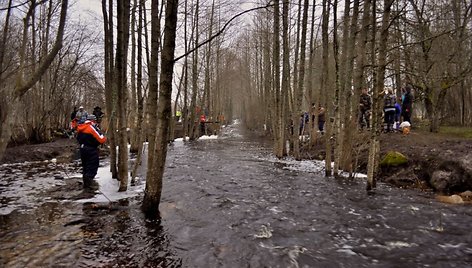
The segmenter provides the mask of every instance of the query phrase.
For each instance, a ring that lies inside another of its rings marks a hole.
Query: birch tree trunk
[[[149,69],[149,88],[148,95],[147,116],[150,123],[148,124],[149,132],[148,153],[146,181],[146,185],[149,183],[148,180],[152,180],[158,177],[158,170],[156,157],[157,153],[156,144],[157,134],[157,124],[153,123],[157,121],[157,112],[158,90],[158,76],[157,78],[158,68],[159,42],[160,29],[159,31],[159,4],[158,0],[151,0],[151,43]],[[151,185],[153,191],[148,194],[145,191],[145,199],[148,195],[149,203],[145,209],[150,211],[152,205],[157,205],[155,209],[157,211],[160,197],[157,200],[157,204],[152,202],[156,202],[157,189],[155,188],[160,186]]]
[[[131,97],[129,103],[130,108],[128,112],[129,118],[130,131],[129,135],[130,145],[129,153],[137,153],[138,149],[138,136],[142,134],[137,132],[137,104],[136,67],[136,52],[137,48],[136,41],[136,14],[138,6],[138,0],[134,0],[133,5],[131,11],[131,46],[130,79],[130,92]]]
[[[379,138],[381,130],[381,115],[380,104],[384,90],[385,73],[387,62],[387,48],[389,32],[390,20],[391,7],[394,1],[395,0],[384,0],[384,7],[382,17],[382,21],[378,51],[378,59],[377,64],[378,68],[377,73],[376,83],[374,87],[373,109],[373,121],[371,133],[371,138],[369,150],[368,167],[367,176],[368,174],[367,183],[367,191],[371,191],[376,186],[375,177],[378,163],[377,162],[379,151]],[[375,12],[373,17],[375,19]]]
[[[204,90],[203,105],[204,108],[208,109],[210,115],[213,114],[213,110],[211,106],[211,84],[210,86],[211,78],[210,74],[211,64],[212,47],[212,43],[210,40],[207,45],[205,64],[204,86]],[[215,1],[213,0],[212,3],[210,14],[209,28],[208,33],[208,39],[209,41],[213,34],[214,15]]]
[[[127,101],[128,97],[127,78],[127,62],[129,35],[130,5],[130,0],[121,0],[117,6],[117,41],[115,62],[115,67],[117,76],[115,81],[118,95],[117,101],[118,117],[118,143],[119,147],[118,154],[118,177],[120,181],[119,192],[127,190],[128,180],[128,155],[127,114]]]
[[[343,20],[343,28],[341,49],[342,55],[339,51],[337,13],[337,0],[335,0],[333,14],[334,18],[333,41],[333,46],[335,62],[336,85],[335,94],[335,99],[334,116],[335,118],[333,126],[334,148],[334,165],[333,172],[335,177],[339,176],[340,161],[342,144],[344,132],[344,127],[341,120],[345,111],[345,100],[344,96],[345,94],[346,74],[345,76],[347,62],[347,58],[348,28],[348,24],[350,13],[350,0],[345,0]]]
[[[137,138],[137,146],[138,144],[137,152],[136,161],[131,173],[131,183],[134,185],[138,167],[141,163],[143,152],[143,143],[146,136],[145,132],[143,131],[144,117],[144,107],[143,86],[142,79],[143,81],[143,76],[142,72],[143,68],[142,61],[142,49],[143,19],[143,15],[145,8],[145,0],[139,0],[138,9],[138,17],[137,40],[137,86],[136,84],[137,96],[138,107],[137,114],[137,124],[136,128]]]
[[[315,32],[315,23],[316,5],[314,4],[312,8],[311,21],[310,44],[310,51],[308,73],[307,77],[308,81],[307,89],[309,98],[308,103],[309,107],[309,123],[310,121],[309,127],[310,139],[309,138],[310,147],[316,143],[317,135],[317,119],[315,113],[315,105],[317,101],[319,106],[319,100],[320,98],[318,89],[315,94],[314,79],[314,74],[315,48],[316,43]]]
[[[192,94],[190,107],[189,138],[191,140],[195,140],[198,135],[198,119],[199,115],[196,114],[197,103],[198,83],[198,55],[199,51],[198,47],[199,37],[199,27],[198,29],[199,21],[199,0],[197,0],[195,10],[194,16],[195,16],[194,22],[194,26],[195,32],[194,43],[195,51],[193,52],[192,73]]]
[[[156,162],[154,168],[154,173],[152,177],[147,177],[146,184],[145,194],[142,206],[143,211],[147,217],[152,218],[159,217],[159,206],[162,189],[162,183],[166,158],[167,152],[167,144],[169,125],[172,111],[171,106],[172,84],[174,61],[175,41],[176,37],[178,0],[168,0],[166,7],[164,35],[164,42],[162,54],[162,58],[160,79],[159,100],[157,128],[157,147]]]
[[[274,77],[273,90],[275,97],[275,102],[274,107],[272,114],[274,114],[273,128],[274,132],[274,153],[277,157],[282,158],[284,149],[283,146],[283,133],[282,108],[281,92],[280,83],[280,19],[280,15],[279,0],[274,0],[274,24],[273,47],[273,55]]]
[[[365,65],[366,55],[365,51],[367,46],[367,39],[370,22],[370,18],[371,6],[372,0],[364,0],[364,7],[362,21],[362,27],[360,31],[359,41],[356,48],[356,67],[354,68],[353,85],[355,91],[354,102],[357,110],[359,105],[355,102],[359,100],[362,89],[366,86],[365,83],[364,73]]]
[[[282,157],[288,154],[287,149],[286,142],[288,137],[290,137],[290,126],[294,127],[295,123],[290,124],[290,118],[289,113],[293,110],[290,106],[291,102],[290,99],[290,59],[289,36],[289,24],[289,0],[282,0],[283,5],[282,16],[282,75],[281,100],[281,104],[279,116],[280,116],[280,131],[281,139],[279,140],[282,150],[282,154],[278,157]]]
[[[183,85],[184,89],[183,98],[183,109],[182,114],[183,120],[182,118],[183,128],[183,137],[185,141],[187,136],[189,136],[189,121],[188,98],[188,55],[185,55],[183,66],[184,80]],[[185,1],[184,6],[184,50],[186,54],[187,54],[189,48],[189,43],[192,38],[188,38],[187,34],[188,30],[188,14],[187,1]]]
[[[114,84],[115,79],[114,66],[114,60],[113,49],[114,45],[113,34],[114,29],[113,22],[113,0],[109,0],[108,9],[107,13],[106,0],[102,0],[102,11],[104,22],[104,58],[105,80],[105,88],[106,110],[108,124],[106,132],[110,148],[110,170],[112,174],[112,178],[118,178],[117,160],[116,137],[115,139],[116,129],[116,92]]]
[[[340,165],[343,170],[349,172],[349,176],[352,177],[353,167],[353,140],[354,134],[352,130],[356,128],[356,121],[353,119],[356,118],[357,100],[356,98],[352,99],[352,84],[354,61],[356,55],[354,55],[354,48],[356,44],[356,38],[358,30],[357,28],[359,8],[359,0],[354,0],[352,16],[350,20],[349,38],[347,44],[346,58],[348,59],[346,63],[344,90],[345,102],[345,106],[343,122],[343,139],[341,145]]]
[[[298,87],[295,96],[295,102],[294,109],[296,109],[295,115],[299,115],[303,114],[302,104],[302,100],[304,92],[305,64],[306,45],[307,25],[309,4],[308,0],[304,1],[303,11],[302,28],[300,54],[300,68],[299,79],[297,87]],[[298,135],[298,131],[300,127],[300,120],[298,117],[298,124],[296,124],[297,128],[293,130],[295,131],[297,137],[294,141],[294,155],[296,159],[300,160],[300,149]],[[304,114],[302,118],[304,125],[305,123],[305,119]]]
[[[326,104],[330,101],[328,96],[331,95],[327,93],[331,91],[328,88],[329,61],[328,57],[329,55],[328,25],[329,21],[329,10],[330,0],[323,0],[322,5],[322,67],[322,71],[320,79],[321,89],[321,96],[326,94],[325,117],[326,115],[326,142],[325,171],[325,176],[331,176],[332,170],[331,164],[332,156],[332,149],[330,137],[331,133],[330,110],[330,106]]]

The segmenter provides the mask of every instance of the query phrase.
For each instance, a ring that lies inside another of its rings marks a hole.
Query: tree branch
[[[175,58],[174,57],[174,62],[175,62],[187,56],[197,50],[197,49],[210,42],[217,37],[222,34],[231,22],[237,18],[245,14],[256,10],[263,9],[273,6],[275,5],[270,3],[272,2],[270,1],[264,6],[262,6],[246,10],[238,14],[234,15],[231,19],[227,21],[224,25],[217,33],[198,45],[193,48],[182,55]]]
[[[66,20],[67,11],[68,5],[68,0],[63,0],[62,2],[61,11],[60,22],[54,46],[43,62],[40,65],[36,72],[32,74],[30,79],[26,83],[22,84],[15,88],[14,93],[13,92],[15,98],[18,98],[24,95],[41,77],[46,71],[55,58],[55,57],[62,47],[63,43],[63,37]]]

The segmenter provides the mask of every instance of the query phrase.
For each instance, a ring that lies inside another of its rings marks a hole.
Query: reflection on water
[[[246,137],[235,128],[227,128],[220,139],[175,144],[170,147],[161,206],[162,221],[146,221],[139,209],[142,196],[130,197],[111,203],[78,203],[70,200],[81,198],[80,187],[76,180],[61,181],[56,187],[46,187],[34,194],[19,197],[20,185],[31,190],[29,182],[33,180],[34,184],[49,183],[52,176],[37,176],[26,171],[29,167],[0,168],[1,179],[0,190],[2,207],[22,197],[26,207],[15,207],[13,212],[0,215],[0,267],[323,267],[468,267],[472,261],[472,238],[470,232],[471,211],[469,206],[458,206],[439,203],[428,193],[392,188],[381,183],[375,194],[366,196],[364,180],[322,178],[319,165],[276,160],[271,156],[269,147],[259,140]],[[38,168],[38,173],[49,173]]]

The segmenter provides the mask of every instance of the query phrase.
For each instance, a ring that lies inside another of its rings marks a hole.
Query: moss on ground
[[[393,151],[389,151],[385,156],[380,163],[381,166],[384,167],[390,167],[403,165],[407,163],[408,163],[408,159],[406,156],[399,152]]]

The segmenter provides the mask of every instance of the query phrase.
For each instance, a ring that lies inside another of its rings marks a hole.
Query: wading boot
[[[83,182],[84,190],[95,191],[99,189],[99,185],[98,184],[93,178],[84,176],[83,178]]]

